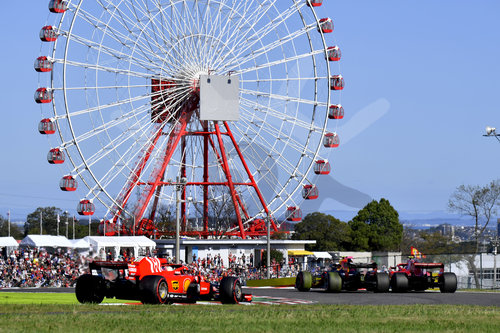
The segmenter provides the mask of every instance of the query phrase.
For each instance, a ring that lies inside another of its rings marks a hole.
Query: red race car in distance
[[[390,279],[391,289],[393,292],[422,291],[431,288],[439,288],[441,292],[450,293],[454,293],[457,288],[457,278],[455,274],[450,272],[444,272],[444,263],[421,263],[414,259],[410,258],[406,264],[402,263],[396,267],[392,267],[393,271],[390,272]],[[432,271],[439,270],[437,274]]]

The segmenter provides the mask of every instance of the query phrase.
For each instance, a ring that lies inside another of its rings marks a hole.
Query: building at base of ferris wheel
[[[225,266],[227,267],[229,256],[239,258],[245,256],[247,265],[251,254],[253,258],[253,265],[258,267],[261,262],[261,251],[266,250],[267,246],[267,239],[253,239],[249,240],[235,239],[221,239],[217,240],[193,239],[180,239],[180,259],[185,263],[191,263],[194,257],[199,258],[203,258],[220,256]],[[312,245],[316,244],[316,240],[270,240],[271,249],[282,252],[284,261],[288,262],[289,254],[296,253],[298,257],[305,257],[299,253],[306,253],[305,249],[305,245]],[[155,239],[157,255],[161,257],[169,257],[173,258],[175,255],[175,239]]]

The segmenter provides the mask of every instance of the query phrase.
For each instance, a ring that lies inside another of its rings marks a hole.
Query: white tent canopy
[[[73,239],[75,240],[70,240],[74,249],[89,249],[89,243],[84,239]]]
[[[156,243],[150,239],[144,236],[118,236],[114,237],[110,236],[85,236],[84,241],[91,246],[93,252],[103,260],[107,259],[105,255],[111,251],[115,261],[123,250],[132,250],[130,254],[137,258],[137,257],[152,253],[156,247]]]
[[[19,245],[16,240],[12,237],[0,237],[0,247],[18,247]]]
[[[332,256],[327,252],[319,251],[315,251],[314,250],[313,255],[315,258],[316,259],[332,259]]]
[[[24,247],[32,247],[41,248],[39,247],[48,248],[73,248],[72,244],[67,238],[63,236],[43,235],[27,235],[19,244],[19,246]]]

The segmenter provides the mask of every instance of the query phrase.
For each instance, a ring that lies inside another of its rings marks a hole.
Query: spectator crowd
[[[98,259],[81,255],[76,252],[58,249],[51,254],[43,249],[21,249],[12,252],[7,256],[0,256],[0,288],[22,287],[20,288],[39,287],[74,287],[78,277],[88,271],[88,264],[91,260]],[[226,276],[238,276],[244,285],[247,280],[262,279],[267,278],[267,266],[255,267],[253,255],[246,257],[244,255],[239,257],[230,254],[226,264],[219,254],[213,256],[209,255],[205,258],[194,257],[191,263],[186,265],[192,274],[200,274],[210,281],[215,282]],[[271,263],[270,276],[274,278],[295,276],[299,270],[299,265],[293,262],[282,262],[278,263],[273,259]],[[175,258],[166,258],[170,262],[174,262]],[[132,261],[134,258],[126,257],[127,261]],[[125,258],[120,257],[123,261]]]
[[[43,249],[20,249],[12,252],[8,256],[0,257],[0,288],[21,287],[21,288],[38,287],[72,287],[76,284],[76,279],[87,270],[88,264],[88,258],[83,257],[74,252],[56,251],[53,253],[49,253]]]

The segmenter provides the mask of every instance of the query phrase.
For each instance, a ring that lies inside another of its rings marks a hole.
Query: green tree
[[[273,259],[274,259],[277,264],[278,262],[278,264],[282,262],[284,256],[282,252],[278,250],[274,249],[271,248],[270,255],[271,263]],[[264,250],[262,253],[262,259],[261,266],[267,266],[267,250]]]
[[[67,217],[69,218],[66,212],[62,213],[64,212],[60,209],[55,207],[38,207],[36,210],[28,215],[25,225],[24,235],[33,234],[40,234],[40,215],[42,219],[42,234],[57,235],[57,216],[58,214],[60,219],[59,230],[59,235],[65,235],[65,222]]]
[[[352,250],[367,251],[390,251],[399,250],[403,234],[403,227],[399,220],[399,213],[393,208],[388,200],[383,198],[378,202],[374,200],[366,205],[349,223],[352,230]]]
[[[9,224],[8,219],[4,218],[1,214],[0,216],[0,237],[5,237],[9,235]],[[15,224],[11,223],[10,228],[10,236],[14,237],[16,239],[21,239],[23,235],[23,234],[20,228]]]
[[[306,245],[306,249],[310,251],[320,251],[345,250],[350,247],[351,239],[351,231],[348,224],[339,220],[332,216],[317,212],[307,215],[301,222],[295,225],[295,231],[291,239],[300,240],[316,240],[316,245]]]

